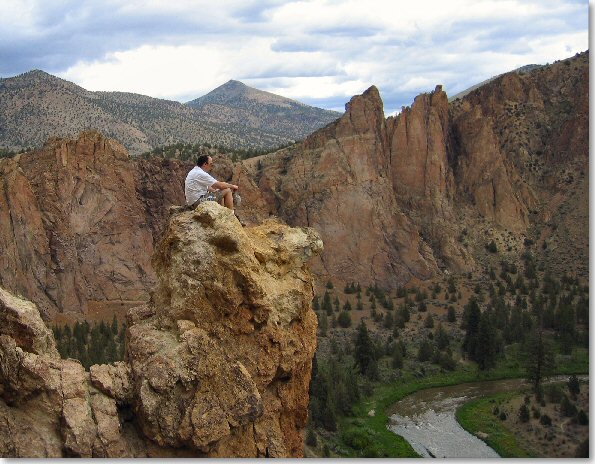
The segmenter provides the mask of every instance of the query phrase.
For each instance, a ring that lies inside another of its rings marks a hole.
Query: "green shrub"
[[[486,249],[491,253],[497,253],[498,251],[496,243],[495,243],[493,239],[487,246],[486,244]]]
[[[371,438],[369,433],[365,429],[353,428],[349,428],[341,432],[341,440],[347,445],[356,450],[362,450],[373,444],[373,440]]]
[[[429,341],[427,340],[423,340],[420,344],[418,349],[418,353],[417,357],[418,361],[422,362],[429,361],[432,357],[433,352],[433,348]]]
[[[576,375],[572,375],[569,379],[567,383],[568,389],[571,394],[575,397],[580,393],[580,384],[578,379]]]
[[[547,385],[544,389],[545,396],[548,401],[552,403],[556,403],[556,404],[560,403],[565,396],[563,390],[561,386],[557,384],[550,384],[552,385]]]
[[[363,450],[361,454],[363,458],[376,458],[389,457],[382,453],[381,448],[380,450],[380,445],[376,444],[373,444],[368,446]]]
[[[540,423],[543,425],[547,426],[551,426],[552,422],[550,417],[547,415],[545,414],[540,417]]]
[[[438,362],[439,366],[446,370],[450,371],[454,371],[456,369],[457,363],[457,362],[450,354],[446,353],[440,353],[439,355]]]
[[[563,415],[567,417],[574,417],[577,413],[577,409],[575,405],[570,400],[567,396],[566,396],[565,395],[560,404],[560,409]]]
[[[522,404],[519,410],[519,420],[524,423],[528,422],[530,419],[529,409],[527,408],[526,404]]]
[[[431,313],[428,313],[425,319],[424,323],[424,327],[427,328],[433,328],[434,326],[434,320]]]

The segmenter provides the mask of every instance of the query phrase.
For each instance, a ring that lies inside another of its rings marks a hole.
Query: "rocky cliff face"
[[[451,104],[450,111],[453,139],[452,164],[458,189],[456,200],[468,211],[474,209],[489,223],[472,222],[481,233],[493,235],[501,250],[517,255],[524,250],[520,242],[527,236],[538,244],[536,252],[544,256],[552,269],[588,275],[588,149],[589,53],[585,52],[574,57],[521,74],[508,73]],[[500,233],[492,233],[489,229],[492,224],[500,229]]]
[[[486,243],[494,239],[503,257],[515,259],[525,250],[525,238],[536,242],[540,251],[548,247],[548,262],[586,275],[588,215],[587,173],[588,151],[588,53],[525,73],[507,73],[450,104],[440,85],[432,93],[420,95],[396,117],[384,118],[380,96],[375,87],[349,101],[343,118],[308,137],[303,143],[243,164],[259,187],[254,201],[264,197],[272,212],[294,225],[312,224],[320,231],[327,248],[313,269],[324,279],[345,275],[347,280],[374,281],[390,289],[414,277],[424,279],[444,270],[460,272],[480,267]]]
[[[379,91],[373,87],[350,101],[343,117],[300,143],[271,154],[235,164],[218,159],[216,177],[239,184],[244,201],[238,212],[248,224],[258,224],[273,214],[295,226],[316,227],[326,244],[325,251],[312,262],[313,270],[320,280],[341,278],[393,288],[413,278],[426,279],[443,271],[460,272],[485,266],[485,245],[494,240],[502,258],[514,260],[526,250],[525,239],[535,242],[533,251],[560,269],[587,274],[588,227],[588,53],[522,74],[508,73],[450,103],[441,87],[417,97],[412,106],[395,117],[385,118]],[[128,307],[146,299],[157,280],[150,259],[154,244],[164,229],[169,205],[184,203],[183,180],[192,164],[171,160],[133,160],[119,144],[92,131],[72,140],[50,140],[43,149],[0,162],[0,284],[33,300],[44,314],[59,311],[83,312],[104,302],[121,302]]]
[[[52,139],[40,150],[0,161],[0,245],[2,252],[0,263],[0,284],[33,300],[45,315],[57,311],[84,312],[92,302],[117,301],[131,303],[146,300],[155,282],[155,275],[150,262],[154,240],[164,227],[168,206],[183,203],[183,192],[179,184],[188,169],[187,165],[171,161],[132,162],[124,148],[116,142],[95,132],[87,132],[72,140]]]
[[[473,263],[472,257],[452,239],[452,218],[453,174],[448,165],[447,140],[449,135],[447,98],[439,88],[432,94],[419,97],[412,108],[396,118],[385,119],[378,89],[372,87],[362,95],[353,98],[347,106],[345,115],[335,123],[307,138],[303,144],[246,164],[250,168],[264,197],[275,206],[274,212],[292,224],[310,224],[320,230],[326,244],[325,253],[313,266],[317,273],[327,278],[342,275],[361,282],[373,281],[392,289],[414,277],[426,280],[445,266],[461,271]]]
[[[310,229],[292,229],[273,220],[254,228],[243,229],[230,211],[213,203],[205,203],[193,211],[173,215],[152,260],[159,283],[149,303],[128,312],[127,360],[110,365],[94,365],[87,373],[78,361],[59,359],[51,332],[45,327],[35,306],[0,289],[0,417],[5,427],[0,428],[0,455],[7,457],[209,457],[300,457],[306,420],[311,363],[316,347],[316,317],[311,308],[312,279],[305,262],[323,249],[318,234]]]

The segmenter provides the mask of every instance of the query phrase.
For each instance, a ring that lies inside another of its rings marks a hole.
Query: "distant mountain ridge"
[[[256,90],[236,81],[234,85],[242,88],[241,92],[234,91],[232,87],[224,85],[204,97],[206,104],[198,108],[192,105],[127,92],[94,92],[40,70],[34,70],[14,77],[0,79],[0,146],[12,149],[40,146],[51,136],[68,137],[89,129],[98,129],[103,133],[118,140],[134,155],[149,151],[156,147],[178,143],[207,143],[235,149],[269,149],[298,140],[338,118],[340,113],[315,108],[278,96]],[[224,102],[216,104],[216,109],[210,99],[214,95]],[[230,92],[225,101],[224,91]],[[235,108],[234,101],[243,106]]]
[[[298,140],[340,117],[342,113],[312,107],[297,101],[268,92],[255,89],[235,80],[231,80],[203,96],[186,103],[198,111],[204,119],[222,124],[244,124],[249,128],[265,131],[272,131],[287,134],[292,140]]]

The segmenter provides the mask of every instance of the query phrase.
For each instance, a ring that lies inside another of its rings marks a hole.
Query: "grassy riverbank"
[[[475,435],[479,433],[483,433],[487,435],[483,440],[502,457],[512,457],[519,458],[538,457],[537,453],[523,446],[519,441],[517,436],[503,425],[493,413],[494,405],[507,400],[520,394],[518,391],[512,391],[475,399],[465,404],[457,410],[456,415],[457,420],[465,430]]]
[[[548,382],[544,386],[544,394],[539,401],[529,388],[495,394],[472,400],[459,408],[456,413],[457,419],[463,428],[483,440],[503,457],[515,457],[564,458],[585,457],[588,450],[589,427],[588,422],[589,396],[589,380],[579,378],[578,384],[574,384],[572,391],[567,381]]]
[[[395,403],[406,396],[419,390],[435,387],[447,386],[471,382],[525,377],[525,373],[520,364],[516,353],[509,353],[510,357],[500,361],[496,368],[489,371],[478,371],[474,365],[460,366],[455,372],[447,372],[419,379],[410,374],[406,375],[397,383],[376,385],[372,395],[353,406],[354,416],[342,418],[339,422],[341,455],[345,457],[417,457],[418,455],[405,439],[387,430],[388,418],[388,409]],[[588,373],[588,350],[580,349],[560,363],[554,374]]]

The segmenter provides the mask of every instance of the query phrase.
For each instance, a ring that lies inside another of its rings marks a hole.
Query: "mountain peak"
[[[46,89],[51,88],[67,88],[72,91],[79,92],[85,92],[85,90],[77,85],[39,69],[34,69],[15,76],[1,79],[2,85],[6,88],[10,88],[14,89],[21,88],[25,88],[39,86]]]
[[[186,103],[188,105],[197,108],[209,103],[228,103],[244,97],[252,91],[255,92],[261,92],[260,90],[254,89],[239,81],[232,79],[219,86],[210,92],[203,96],[195,99]]]
[[[247,85],[238,80],[230,79],[230,80],[221,86],[222,87],[247,87]]]
[[[203,96],[185,103],[196,110],[205,118],[221,123],[247,127],[253,130],[259,130],[270,134],[275,131],[280,131],[287,136],[287,140],[291,142],[299,139],[332,122],[340,117],[341,113],[318,108],[278,95],[251,87],[239,81],[232,79]]]
[[[29,71],[28,71],[8,79],[23,80],[32,80],[39,81],[37,80],[52,81],[63,81],[59,78],[42,70],[38,69],[34,69]]]

